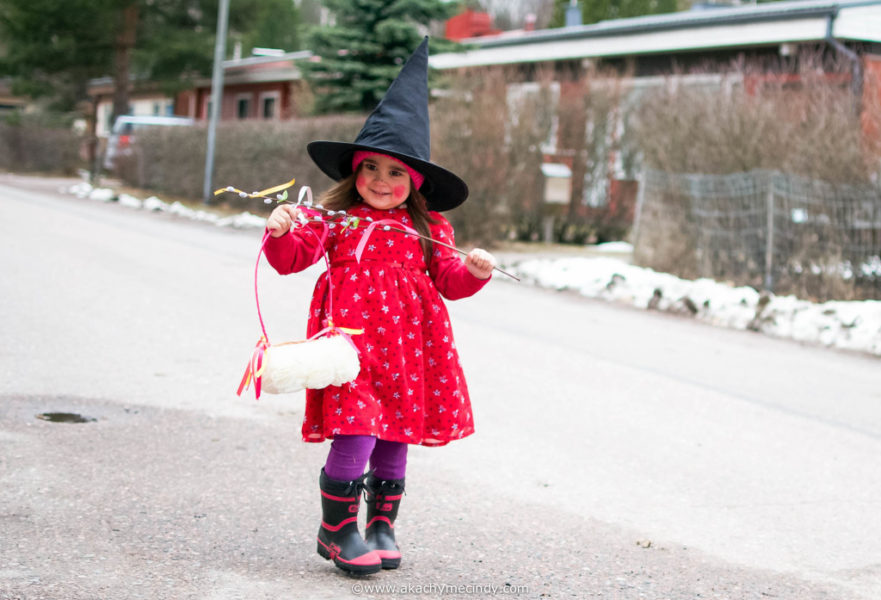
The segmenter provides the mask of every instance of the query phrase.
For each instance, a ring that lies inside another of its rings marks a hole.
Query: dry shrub
[[[865,113],[860,114],[845,64],[822,64],[809,56],[797,74],[760,75],[738,65],[721,77],[693,76],[668,79],[664,86],[646,95],[633,130],[646,167],[671,174],[702,174],[691,177],[678,176],[679,183],[668,188],[650,181],[654,196],[646,201],[634,250],[637,264],[685,276],[707,276],[760,287],[768,276],[776,291],[816,298],[866,297],[866,280],[859,277],[860,265],[878,251],[878,242],[855,245],[851,211],[858,205],[873,206],[871,182],[878,158],[865,143]],[[775,236],[771,273],[764,273],[768,202],[773,200]],[[792,211],[803,211],[807,222],[797,223]],[[869,284],[869,295],[878,294],[877,282]]]
[[[633,122],[635,136],[646,167],[673,173],[722,174],[760,169],[776,170],[829,181],[861,182],[867,180],[869,171],[863,146],[860,116],[855,107],[853,92],[844,75],[847,65],[837,64],[822,66],[816,58],[805,59],[795,81],[792,75],[766,76],[734,63],[728,73],[715,78],[699,75],[672,77],[660,88],[644,97],[638,119]]]
[[[555,235],[556,241],[581,244],[592,241],[621,240],[628,230],[632,218],[629,203],[612,196],[612,179],[633,177],[634,152],[628,125],[633,108],[626,100],[629,91],[628,78],[609,71],[590,70],[571,81],[562,81],[560,97],[556,110],[558,123],[557,136],[558,157],[572,164],[572,195],[563,220],[558,220]]]
[[[540,167],[542,161],[541,141],[547,137],[550,124],[549,103],[544,93],[520,98],[509,98],[505,73],[497,69],[477,69],[454,77],[449,92],[435,102],[432,108],[432,159],[452,171],[468,183],[470,192],[468,201],[448,215],[460,239],[486,246],[510,234],[520,221],[527,220],[540,208],[542,179]]]
[[[12,124],[0,123],[0,168],[14,171],[72,174],[85,165],[80,155],[81,138],[69,128],[52,128],[30,123]]]
[[[317,139],[353,140],[363,124],[365,117],[349,115],[267,122],[259,121],[225,122],[218,125],[215,150],[214,187],[232,186],[249,191],[261,189],[296,178],[298,184],[311,186],[316,196],[333,182],[316,167],[306,152],[307,143]],[[120,165],[120,176],[131,185],[177,196],[201,198],[204,176],[207,133],[205,127],[170,127],[150,129],[138,134],[132,159]],[[222,198],[234,206],[264,212],[271,208],[251,200],[242,200],[229,193]]]
[[[683,201],[680,193],[671,186],[669,182],[654,182],[660,188],[658,200],[645,204],[639,216],[639,227],[634,242],[633,263],[661,271],[674,273],[685,278],[695,278],[701,275],[698,256],[695,250],[696,240],[698,233],[694,220],[691,216],[688,203]],[[665,178],[662,172],[654,175],[660,178]],[[677,224],[679,229],[674,229],[668,224]]]

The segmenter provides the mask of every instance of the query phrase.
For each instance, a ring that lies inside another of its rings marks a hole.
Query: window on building
[[[275,90],[259,93],[258,100],[258,112],[257,117],[268,120],[276,119],[280,118],[280,113],[281,107],[280,100],[281,96],[279,91]]]
[[[250,117],[250,98],[245,97],[241,97],[237,99],[237,119],[246,119]]]
[[[264,119],[272,119],[276,117],[276,97],[264,97],[262,100],[262,115]]]

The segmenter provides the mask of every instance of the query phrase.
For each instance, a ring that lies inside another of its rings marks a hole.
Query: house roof
[[[290,63],[295,61],[308,59],[313,56],[312,51],[306,50],[305,51],[285,52],[274,54],[254,55],[242,58],[226,60],[223,62],[223,66],[226,71],[248,68],[259,68],[273,65],[277,63]]]
[[[826,39],[831,25],[831,35],[839,40],[850,41],[881,42],[881,0],[801,0],[728,8],[717,8],[605,21],[594,24],[542,30],[507,32],[497,36],[464,39],[462,43],[473,47],[468,51],[437,54],[430,57],[430,65],[436,69],[634,55],[654,53],[693,51],[820,41]]]
[[[286,81],[294,81],[302,79],[302,74],[296,63],[303,60],[309,60],[314,54],[310,51],[300,51],[296,52],[289,52],[276,55],[255,56],[223,61],[225,85]]]
[[[301,70],[296,66],[297,61],[308,60],[314,55],[311,51],[297,51],[270,55],[250,56],[242,58],[227,60],[223,61],[224,77],[224,85],[285,81],[295,81],[302,78]],[[89,80],[88,88],[90,95],[113,94],[114,84],[113,78],[108,76]],[[131,77],[136,93],[147,92],[157,92],[164,95],[160,90],[158,83]],[[194,81],[193,85],[197,87],[211,86],[211,77],[205,77]]]

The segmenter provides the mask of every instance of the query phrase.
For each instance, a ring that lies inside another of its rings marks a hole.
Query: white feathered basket
[[[331,322],[327,327],[307,340],[269,344],[260,310],[257,280],[260,258],[270,234],[266,232],[260,246],[254,275],[257,310],[263,335],[254,349],[238,390],[238,396],[253,383],[257,400],[262,390],[271,394],[295,393],[307,389],[320,389],[330,386],[338,386],[353,381],[360,373],[360,362],[357,349],[349,336],[360,334],[360,330],[337,327]],[[311,190],[304,185],[300,192],[300,199],[307,193],[311,202]],[[329,272],[330,265],[325,253],[324,257]],[[306,226],[304,230],[316,235]],[[328,293],[332,299],[332,287]]]
[[[330,335],[311,340],[288,342],[269,346],[264,354],[262,381],[262,390],[271,394],[293,393],[306,389],[320,389],[330,386],[338,386],[352,381],[359,375],[360,363],[357,351],[349,341],[341,335]]]

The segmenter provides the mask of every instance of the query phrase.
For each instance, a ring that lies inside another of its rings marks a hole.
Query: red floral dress
[[[365,330],[363,334],[351,336],[360,353],[361,371],[352,383],[307,391],[302,435],[306,442],[319,442],[337,435],[367,435],[390,441],[436,446],[471,435],[474,430],[470,401],[447,311],[441,296],[453,300],[473,295],[489,281],[471,276],[456,252],[434,243],[431,263],[426,267],[419,238],[377,226],[367,240],[359,263],[355,251],[365,232],[365,219],[391,219],[412,228],[406,208],[379,210],[359,203],[347,213],[362,220],[358,229],[331,228],[323,244],[331,263],[330,274],[323,272],[315,285],[307,329],[310,336],[324,328],[330,316],[336,326]],[[267,260],[281,275],[301,271],[320,259],[317,237],[296,228],[284,236],[269,239],[265,249]],[[429,213],[437,223],[430,225],[431,237],[454,246],[453,228],[439,213]],[[328,278],[332,281],[334,315],[328,315]]]

